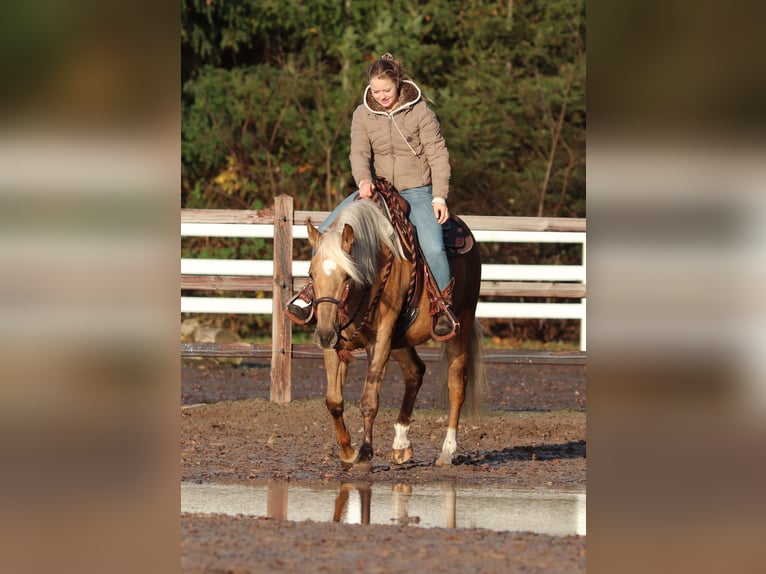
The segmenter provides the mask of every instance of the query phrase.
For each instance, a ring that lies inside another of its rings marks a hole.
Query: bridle
[[[344,288],[340,300],[332,297],[321,297],[314,300],[315,313],[319,303],[330,303],[338,306],[338,312],[342,320],[344,316],[347,316],[346,307],[346,302],[348,298],[351,284],[350,279],[346,279],[344,283]],[[361,300],[360,302],[351,318],[343,325],[339,329],[339,331],[343,331],[353,323],[361,308]]]
[[[364,295],[370,290],[371,285],[366,285],[362,296],[356,309],[350,318],[338,328],[338,341],[335,348],[342,360],[346,362],[350,359],[350,352],[361,347],[354,342],[368,322],[379,302],[393,267],[394,257],[389,251],[376,294],[371,298],[366,312],[355,332],[347,339],[341,333],[353,324],[360,312],[365,299]],[[346,278],[345,285],[340,300],[333,297],[320,297],[314,300],[314,308],[316,313],[316,308],[319,303],[330,303],[338,306],[338,312],[342,322],[344,317],[348,315],[346,309],[346,303],[350,292],[351,280]]]

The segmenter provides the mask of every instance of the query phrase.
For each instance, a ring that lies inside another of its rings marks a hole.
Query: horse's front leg
[[[334,349],[324,350],[324,358],[327,375],[327,382],[326,405],[334,423],[337,440],[340,450],[341,463],[345,467],[351,466],[355,458],[355,453],[351,445],[351,439],[344,420],[344,409],[343,388],[347,373],[348,364],[339,360],[337,353]]]
[[[390,337],[383,337],[383,341],[379,340],[367,348],[368,364],[366,377],[361,399],[361,409],[364,426],[364,437],[355,464],[361,467],[369,467],[373,454],[373,425],[379,409],[379,393],[381,384],[385,375],[390,352]]]
[[[412,347],[407,347],[400,349],[393,350],[391,354],[399,364],[405,380],[405,391],[400,410],[395,426],[395,436],[392,448],[392,458],[395,463],[400,464],[407,462],[411,459],[414,453],[412,445],[408,437],[411,418],[415,403],[426,369],[425,365]]]

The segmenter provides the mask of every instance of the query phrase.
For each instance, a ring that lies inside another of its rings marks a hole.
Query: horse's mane
[[[353,202],[339,213],[334,225],[324,232],[316,255],[335,261],[341,269],[349,275],[353,282],[359,285],[371,285],[379,272],[379,256],[382,246],[386,247],[399,259],[403,258],[403,252],[396,233],[390,222],[375,202],[368,200],[358,200]],[[353,228],[354,236],[350,257],[342,248],[342,235],[345,224]]]

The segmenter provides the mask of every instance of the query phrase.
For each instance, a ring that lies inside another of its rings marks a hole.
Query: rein
[[[361,303],[352,317],[346,324],[340,327],[338,342],[335,347],[340,359],[344,362],[349,362],[352,357],[351,352],[363,346],[354,343],[360,333],[367,325],[373,313],[377,308],[381,297],[393,268],[394,257],[392,252],[389,252],[381,277],[378,289],[372,298],[366,312],[357,329],[350,338],[343,337],[342,332],[353,323],[361,307]],[[330,300],[331,298],[321,298],[316,301],[317,304],[321,300]],[[348,286],[343,294],[347,296]],[[369,285],[366,290],[370,289]],[[337,301],[332,299],[332,302]]]

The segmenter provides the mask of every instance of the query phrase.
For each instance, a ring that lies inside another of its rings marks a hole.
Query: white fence
[[[585,219],[463,216],[479,242],[579,244],[582,249],[581,265],[513,265],[483,264],[481,298],[477,307],[477,316],[484,318],[529,319],[573,319],[581,321],[581,350],[586,351],[586,236]],[[181,259],[182,288],[229,289],[272,291],[276,274],[274,261],[199,259]],[[273,213],[220,210],[182,210],[181,237],[207,237],[274,238],[276,226],[268,222]],[[240,298],[210,296],[206,297],[181,297],[181,313],[274,314],[274,300],[270,298]],[[310,217],[314,223],[321,222],[328,212],[295,212],[292,218],[292,240],[307,240],[305,221]],[[484,301],[487,296],[567,298],[573,302],[532,303]],[[288,270],[294,281],[289,290],[296,290],[308,276],[309,261],[292,261]]]

